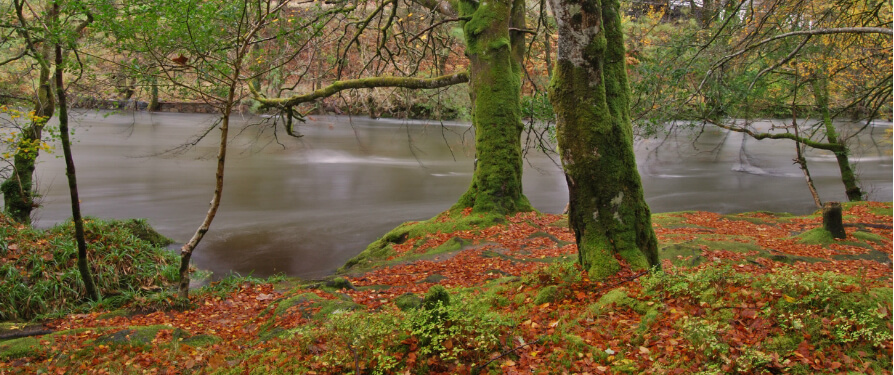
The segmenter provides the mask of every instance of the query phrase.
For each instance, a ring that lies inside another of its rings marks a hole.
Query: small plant
[[[163,297],[150,297],[155,293],[163,290],[176,281],[177,269],[177,259],[174,254],[137,237],[124,225],[117,221],[105,221],[87,217],[85,225],[92,270],[101,293],[106,299],[93,305],[82,303],[83,285],[75,263],[77,249],[72,234],[73,224],[69,221],[45,231],[0,224],[5,235],[0,240],[0,248],[5,249],[6,255],[0,265],[0,276],[4,281],[0,286],[0,320],[29,320],[37,318],[63,316],[70,312],[83,311],[92,307],[115,308],[127,303],[144,301],[144,307],[165,305]],[[9,223],[5,217],[0,222]]]

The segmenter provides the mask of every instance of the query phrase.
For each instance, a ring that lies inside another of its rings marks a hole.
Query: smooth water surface
[[[264,277],[278,272],[309,278],[325,276],[362,250],[369,243],[403,221],[426,219],[449,208],[469,185],[474,159],[473,136],[468,124],[320,116],[299,127],[302,139],[274,133],[259,117],[236,118],[228,157],[222,205],[209,232],[194,254],[194,265],[222,276],[232,271]],[[204,216],[212,195],[218,130],[213,130],[193,148],[180,148],[214,123],[214,116],[197,114],[147,113],[105,115],[91,112],[78,116],[73,145],[84,214],[105,218],[146,217],[157,230],[181,243],[187,241]],[[761,210],[784,211],[801,214],[815,210],[800,170],[792,162],[794,147],[791,142],[751,139],[710,129],[695,140],[688,136],[637,141],[637,154],[647,198],[653,212],[701,210],[725,213]],[[890,123],[878,123],[852,142],[857,170],[871,199],[888,201],[892,196],[892,145],[883,141]],[[532,204],[543,212],[560,213],[568,200],[564,177],[552,160],[539,152],[529,151],[525,166],[524,189]],[[41,155],[38,176],[43,205],[36,214],[37,225],[47,227],[71,216],[61,150],[52,155]],[[812,151],[807,159],[823,200],[845,200],[833,154]]]

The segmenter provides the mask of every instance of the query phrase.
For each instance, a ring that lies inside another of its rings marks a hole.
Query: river
[[[262,124],[263,118],[249,116],[236,118],[228,159],[222,204],[210,231],[193,255],[194,264],[219,276],[232,272],[262,276],[280,273],[312,279],[329,274],[379,236],[404,221],[426,219],[450,207],[469,185],[473,161],[473,134],[466,123],[319,116],[298,127],[303,137],[295,139]],[[179,148],[214,123],[214,116],[197,114],[83,112],[76,117],[73,147],[84,214],[104,218],[147,218],[157,230],[179,242],[186,242],[205,215],[212,192],[217,129],[191,148]],[[654,212],[700,210],[727,213],[761,210],[784,211],[801,214],[815,210],[801,172],[792,162],[795,147],[787,141],[758,141],[710,129],[694,141],[690,135],[637,141],[637,155],[647,200]],[[884,143],[885,130],[892,128],[889,121],[874,124],[853,141],[853,162],[870,199],[889,201],[892,197],[891,142]],[[531,150],[525,163],[524,190],[534,206],[543,212],[560,213],[568,198],[562,171],[544,154]],[[40,156],[37,187],[43,195],[41,208],[35,213],[36,225],[45,228],[71,216],[61,148],[53,154]],[[823,200],[845,200],[834,157],[828,152],[810,152],[807,159]]]

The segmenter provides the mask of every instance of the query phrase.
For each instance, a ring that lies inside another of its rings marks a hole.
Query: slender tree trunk
[[[470,92],[477,159],[471,185],[467,191],[458,201],[454,208],[471,207],[474,212],[486,212],[506,214],[533,209],[522,191],[522,161],[521,138],[522,129],[520,96],[522,73],[522,61],[525,47],[523,34],[524,22],[524,0],[498,0],[478,3],[470,0],[463,0],[460,5],[461,16],[471,18],[463,23],[466,46],[466,54],[470,60]]]
[[[156,75],[150,78],[150,101],[147,108],[148,111],[157,111],[159,108],[159,93],[157,79]]]
[[[88,299],[96,301],[100,298],[91,275],[87,257],[87,253],[83,219],[81,214],[75,167],[72,154],[69,133],[66,96],[63,78],[63,57],[61,45],[55,44],[55,83],[56,95],[59,106],[59,125],[60,135],[66,166],[66,173],[70,194],[72,214],[78,251],[77,265],[83,281]],[[58,4],[54,3],[54,10],[58,11]]]
[[[797,156],[795,161],[803,172],[805,176],[807,186],[813,198],[815,205],[819,208],[823,207],[823,204],[816,189],[812,178],[809,171],[806,160],[803,156],[800,148],[800,144],[796,143],[796,147],[798,148]]]
[[[798,164],[805,176],[807,186],[816,205],[820,209],[823,205],[816,189],[812,178],[809,171],[806,159],[803,155],[803,147],[801,142],[795,141],[796,153],[796,157],[793,161]],[[791,107],[792,121],[792,125],[795,137],[800,139],[799,126],[797,122],[798,114],[796,100],[798,96],[798,91],[801,85],[797,80],[800,75],[797,68],[794,74],[796,81],[793,87],[793,91]]]
[[[43,127],[55,113],[55,99],[52,90],[51,72],[48,64],[40,64],[38,87],[35,99],[34,115],[38,118],[32,121],[29,125],[22,129],[22,138],[18,145],[13,162],[14,170],[10,177],[0,185],[4,198],[4,209],[12,219],[20,223],[31,224],[31,213],[37,205],[34,201],[33,180],[36,159],[39,155]],[[43,55],[43,61],[48,62],[48,52]]]
[[[858,180],[849,161],[848,155],[849,151],[848,147],[842,142],[838,138],[837,130],[832,122],[829,106],[828,87],[828,80],[825,78],[820,78],[813,82],[815,100],[818,107],[822,114],[825,131],[829,143],[834,144],[839,144],[842,150],[835,153],[842,181],[845,187],[845,192],[849,201],[862,201],[864,198],[864,194],[858,185]]]
[[[634,153],[632,128],[629,116],[629,96],[618,0],[550,1],[559,26],[559,43],[556,67],[550,87],[550,97],[557,114],[559,150],[568,185],[570,202],[569,220],[578,244],[580,262],[593,278],[601,278],[615,273],[620,267],[618,255],[636,270],[658,265],[657,240],[651,225],[650,210],[645,201]]]
[[[202,223],[189,241],[182,246],[181,251],[181,264],[179,270],[180,277],[179,286],[178,297],[184,301],[188,300],[190,279],[189,266],[192,253],[209,229],[219,207],[222,195],[225,162],[226,157],[228,130],[230,117],[235,98],[235,84],[230,86],[226,103],[222,115],[220,127],[220,138],[217,159],[217,166],[215,176],[215,188],[209,208]],[[238,70],[235,76],[238,77]]]

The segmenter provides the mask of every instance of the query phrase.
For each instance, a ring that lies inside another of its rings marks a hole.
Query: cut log
[[[826,202],[823,206],[823,221],[824,229],[830,232],[834,238],[842,239],[847,238],[842,220],[842,208],[839,202]]]

